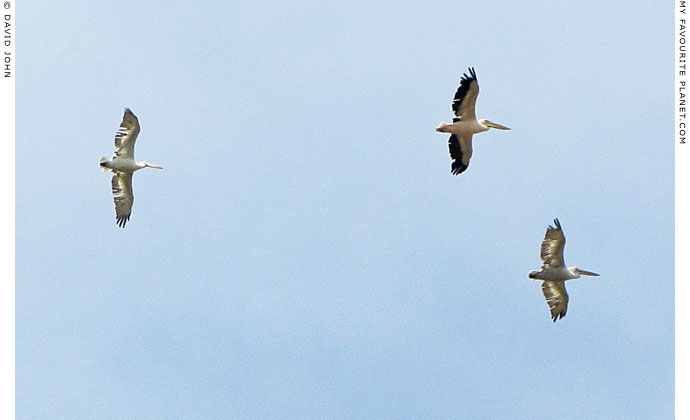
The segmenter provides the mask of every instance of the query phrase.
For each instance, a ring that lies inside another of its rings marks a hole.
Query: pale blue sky
[[[545,419],[636,419],[671,418],[673,411],[673,270],[672,9],[648,2],[427,2],[208,2],[204,3],[23,1],[18,18],[16,152],[16,383],[17,419]],[[514,128],[477,135],[468,172],[451,177],[446,135],[433,132],[439,121],[451,119],[450,106],[460,75],[474,65],[481,87],[476,113]],[[125,230],[116,227],[108,175],[98,170],[98,157],[112,155],[114,135],[126,105],[138,115],[142,127],[135,156],[164,166],[164,171],[143,170],[134,177],[135,206]],[[566,262],[602,274],[569,282],[570,304],[566,318],[552,324],[539,284],[526,275],[540,266],[539,245],[547,225],[558,216],[567,235]]]

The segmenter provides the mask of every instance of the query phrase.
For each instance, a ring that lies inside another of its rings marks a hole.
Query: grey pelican
[[[132,186],[132,176],[135,171],[148,167],[158,169],[164,168],[145,161],[134,161],[134,145],[141,128],[137,118],[129,108],[125,108],[122,122],[115,136],[115,153],[112,159],[101,157],[99,166],[105,171],[112,171],[114,174],[111,181],[112,190],[116,211],[116,222],[119,227],[124,228],[126,223],[130,218],[134,198]]]
[[[485,119],[476,120],[475,107],[479,91],[477,79],[474,68],[469,68],[470,76],[463,74],[452,104],[452,110],[455,116],[451,125],[442,121],[435,131],[443,133],[451,133],[448,144],[450,155],[453,160],[451,167],[451,174],[457,175],[467,170],[472,153],[472,135],[494,128],[502,130],[509,130],[509,128]]]
[[[581,275],[594,276],[600,276],[598,274],[580,269],[576,267],[566,267],[564,260],[563,253],[566,240],[559,221],[557,218],[553,220],[556,227],[549,225],[546,231],[545,237],[541,245],[541,257],[543,264],[539,271],[531,271],[528,275],[529,279],[543,280],[542,287],[543,294],[549,306],[551,315],[553,321],[565,317],[569,298],[565,288],[565,281],[580,278]]]

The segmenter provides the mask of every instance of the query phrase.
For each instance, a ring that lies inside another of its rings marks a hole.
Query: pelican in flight
[[[545,298],[549,306],[551,315],[553,322],[565,316],[569,298],[565,288],[565,281],[580,278],[581,275],[594,276],[600,276],[598,274],[580,269],[576,267],[566,267],[564,260],[563,253],[566,240],[558,219],[554,219],[554,223],[556,227],[549,225],[541,245],[541,257],[543,264],[539,271],[531,271],[528,275],[529,279],[543,280],[542,289]]]
[[[123,119],[115,136],[115,153],[112,159],[102,157],[100,160],[100,167],[105,171],[111,171],[114,173],[111,183],[116,211],[116,222],[119,227],[124,228],[126,223],[130,218],[134,198],[132,186],[132,176],[135,171],[147,167],[158,169],[163,169],[162,167],[143,161],[138,162],[134,160],[134,145],[140,130],[138,119],[129,108],[125,108]]]
[[[452,158],[451,173],[457,175],[467,170],[472,153],[472,135],[494,128],[502,130],[509,130],[509,128],[485,119],[476,120],[475,107],[479,92],[479,88],[474,68],[469,68],[470,76],[465,73],[461,79],[460,84],[453,101],[452,107],[455,117],[450,125],[442,121],[435,131],[442,133],[451,133],[448,144],[451,158]]]

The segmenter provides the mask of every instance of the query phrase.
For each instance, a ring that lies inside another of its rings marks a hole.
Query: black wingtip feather
[[[557,230],[562,230],[561,225],[558,219],[559,218],[554,218],[553,221],[554,225],[548,225],[549,230],[550,229]]]
[[[475,71],[474,67],[468,67],[468,70],[470,74],[469,77],[465,72],[463,75],[464,77],[460,80],[469,80],[467,81],[477,80],[476,72]]]
[[[468,68],[470,75],[464,72],[460,81],[460,85],[454,97],[452,105],[452,109],[455,114],[459,109],[463,99],[467,93],[469,89],[472,82],[477,80],[476,72],[473,67]]]
[[[127,113],[131,114],[134,118],[138,120],[138,119],[135,114],[134,114],[130,108],[126,107],[125,108],[125,117]]]
[[[123,228],[124,228],[127,222],[130,218],[129,214],[128,216],[118,217],[116,219],[116,223],[118,227]]]
[[[555,323],[556,321],[565,317],[566,313],[565,311],[561,311],[561,312],[551,314],[553,322]]]
[[[452,163],[451,167],[451,171],[452,175],[458,175],[464,172],[468,167],[468,165],[464,165],[458,160],[457,160]]]
[[[462,152],[459,141],[458,137],[454,134],[452,134],[449,139],[448,143],[450,156],[453,160],[451,168],[451,173],[454,175],[458,175],[466,170],[468,166],[462,163]]]

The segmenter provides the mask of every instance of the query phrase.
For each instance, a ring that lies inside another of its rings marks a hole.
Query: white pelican
[[[452,109],[456,117],[450,125],[442,121],[435,131],[443,133],[451,133],[449,140],[449,147],[450,155],[453,160],[451,171],[452,175],[457,175],[467,170],[472,153],[472,136],[477,133],[488,131],[490,127],[507,131],[511,128],[483,119],[476,120],[475,107],[479,91],[476,74],[473,68],[469,68],[470,76],[464,73],[452,104]]]
[[[542,289],[545,298],[550,308],[551,317],[554,322],[558,319],[563,318],[566,314],[568,301],[569,299],[565,287],[565,281],[580,278],[581,275],[594,276],[600,276],[598,274],[580,269],[576,267],[566,267],[564,261],[563,253],[566,240],[558,219],[554,219],[555,227],[549,225],[546,232],[545,237],[541,245],[541,257],[543,264],[539,271],[531,271],[528,275],[530,279],[543,280]]]
[[[115,154],[112,159],[102,157],[100,160],[100,166],[103,170],[115,172],[111,182],[116,211],[116,224],[123,229],[126,223],[130,218],[134,198],[132,186],[132,176],[135,171],[147,167],[159,169],[163,169],[162,167],[143,161],[138,162],[134,160],[134,145],[140,130],[138,119],[129,108],[125,108],[123,119],[119,129],[116,134],[115,139]]]

